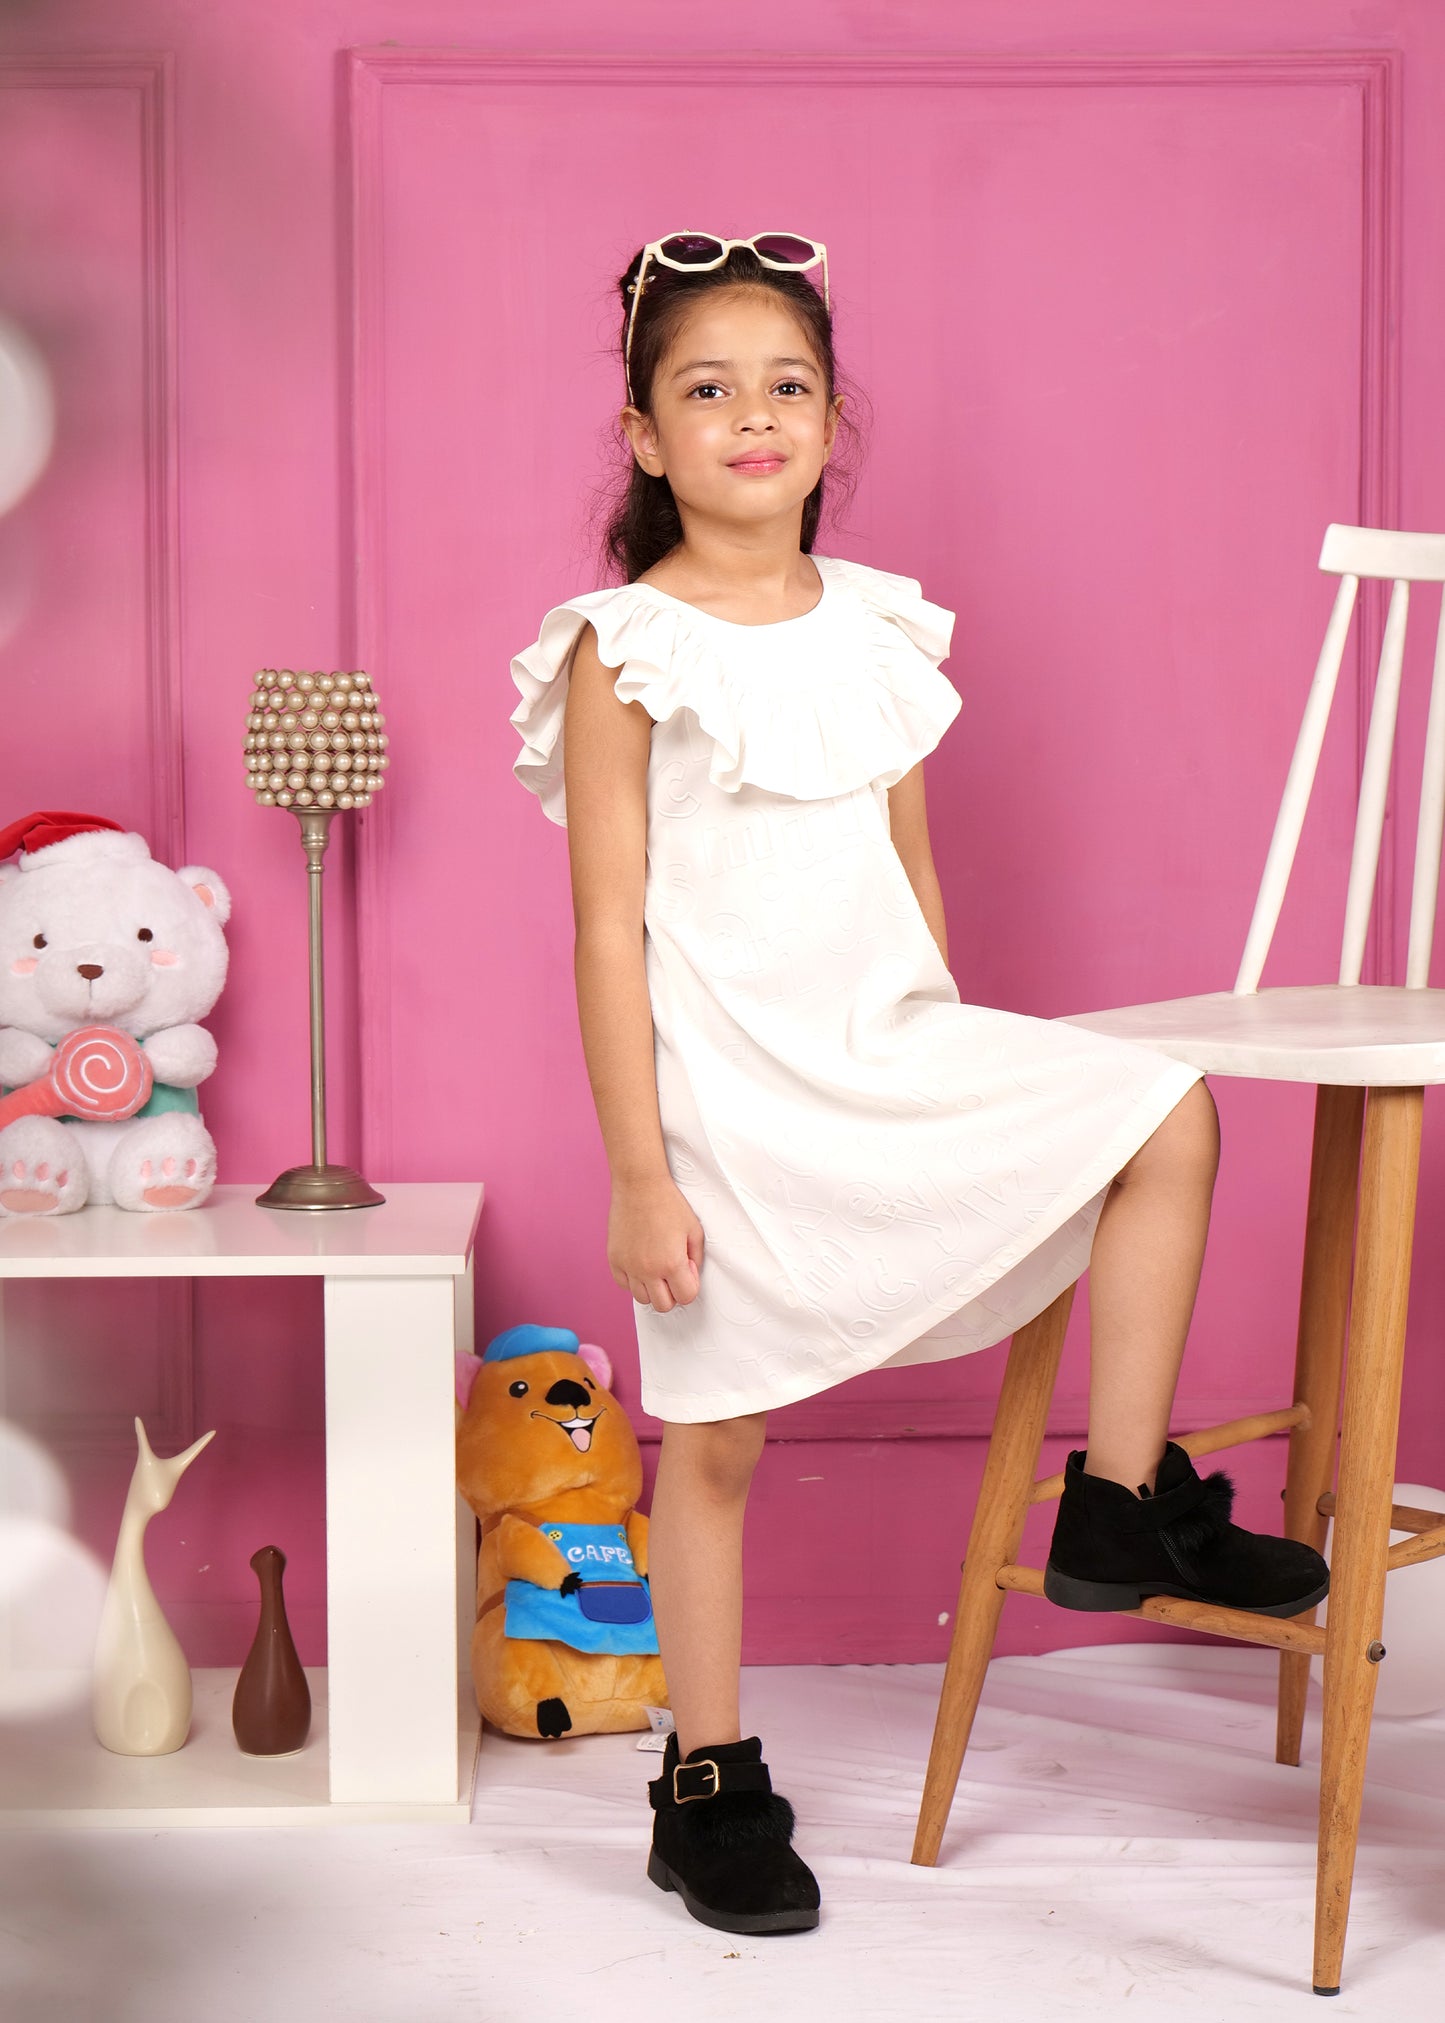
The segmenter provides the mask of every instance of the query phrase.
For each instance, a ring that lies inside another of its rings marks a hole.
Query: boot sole
[[[1090,1581],[1061,1574],[1050,1562],[1045,1565],[1043,1587],[1045,1597],[1059,1607],[1081,1612],[1116,1612],[1136,1609],[1149,1596],[1177,1597],[1213,1606],[1243,1606],[1220,1603],[1218,1599],[1181,1585],[1163,1583],[1133,1584]],[[1328,1580],[1311,1593],[1281,1603],[1248,1607],[1247,1613],[1276,1618],[1291,1618],[1314,1608],[1326,1598],[1329,1586]]]
[[[662,1890],[679,1894],[690,1915],[696,1920],[712,1928],[737,1934],[754,1935],[810,1930],[819,1926],[819,1910],[803,1908],[752,1914],[731,1914],[713,1910],[694,1896],[680,1877],[670,1870],[653,1849],[649,1854],[647,1872],[649,1879]]]

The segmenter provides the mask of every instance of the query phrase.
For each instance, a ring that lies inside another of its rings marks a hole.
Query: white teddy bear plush
[[[70,1116],[20,1115],[0,1129],[0,1216],[72,1213],[89,1202],[153,1211],[196,1207],[215,1185],[215,1146],[201,1119],[195,1090],[216,1067],[217,1045],[199,1023],[219,998],[229,962],[222,927],[230,913],[229,893],[214,872],[194,866],[173,871],[153,860],[144,838],[96,818],[35,816],[0,835],[0,858],[23,846],[18,862],[0,862],[0,1090],[13,1092],[50,1075],[57,1045],[79,1029],[104,1026],[132,1036],[149,1065],[154,1083],[144,1107],[126,1121],[78,1121]]]

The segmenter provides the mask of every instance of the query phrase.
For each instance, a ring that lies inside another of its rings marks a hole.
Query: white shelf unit
[[[68,1217],[0,1221],[0,1357],[3,1353],[3,1289],[6,1279],[313,1276],[324,1279],[328,1668],[312,1673],[314,1723],[308,1747],[293,1758],[247,1759],[234,1746],[228,1713],[235,1672],[197,1672],[192,1738],[170,1758],[112,1757],[91,1736],[84,1691],[45,1719],[0,1725],[0,1826],[72,1823],[159,1824],[291,1823],[467,1817],[479,1729],[463,1669],[474,1599],[469,1576],[472,1523],[454,1487],[454,1351],[472,1346],[472,1249],[484,1192],[479,1182],[387,1185],[379,1208],[323,1213],[260,1208],[252,1186],[225,1185],[198,1211],[152,1216],[96,1207]]]

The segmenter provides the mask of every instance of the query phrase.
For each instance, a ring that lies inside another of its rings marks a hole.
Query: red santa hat
[[[103,817],[60,811],[39,811],[19,819],[0,831],[0,864],[16,853],[29,855],[79,834],[108,831],[124,833],[122,826]]]

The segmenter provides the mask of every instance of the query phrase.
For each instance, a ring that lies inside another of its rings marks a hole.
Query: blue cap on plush
[[[520,1324],[501,1332],[492,1339],[481,1358],[482,1362],[493,1362],[544,1353],[576,1353],[579,1347],[579,1336],[571,1329],[528,1324]]]

